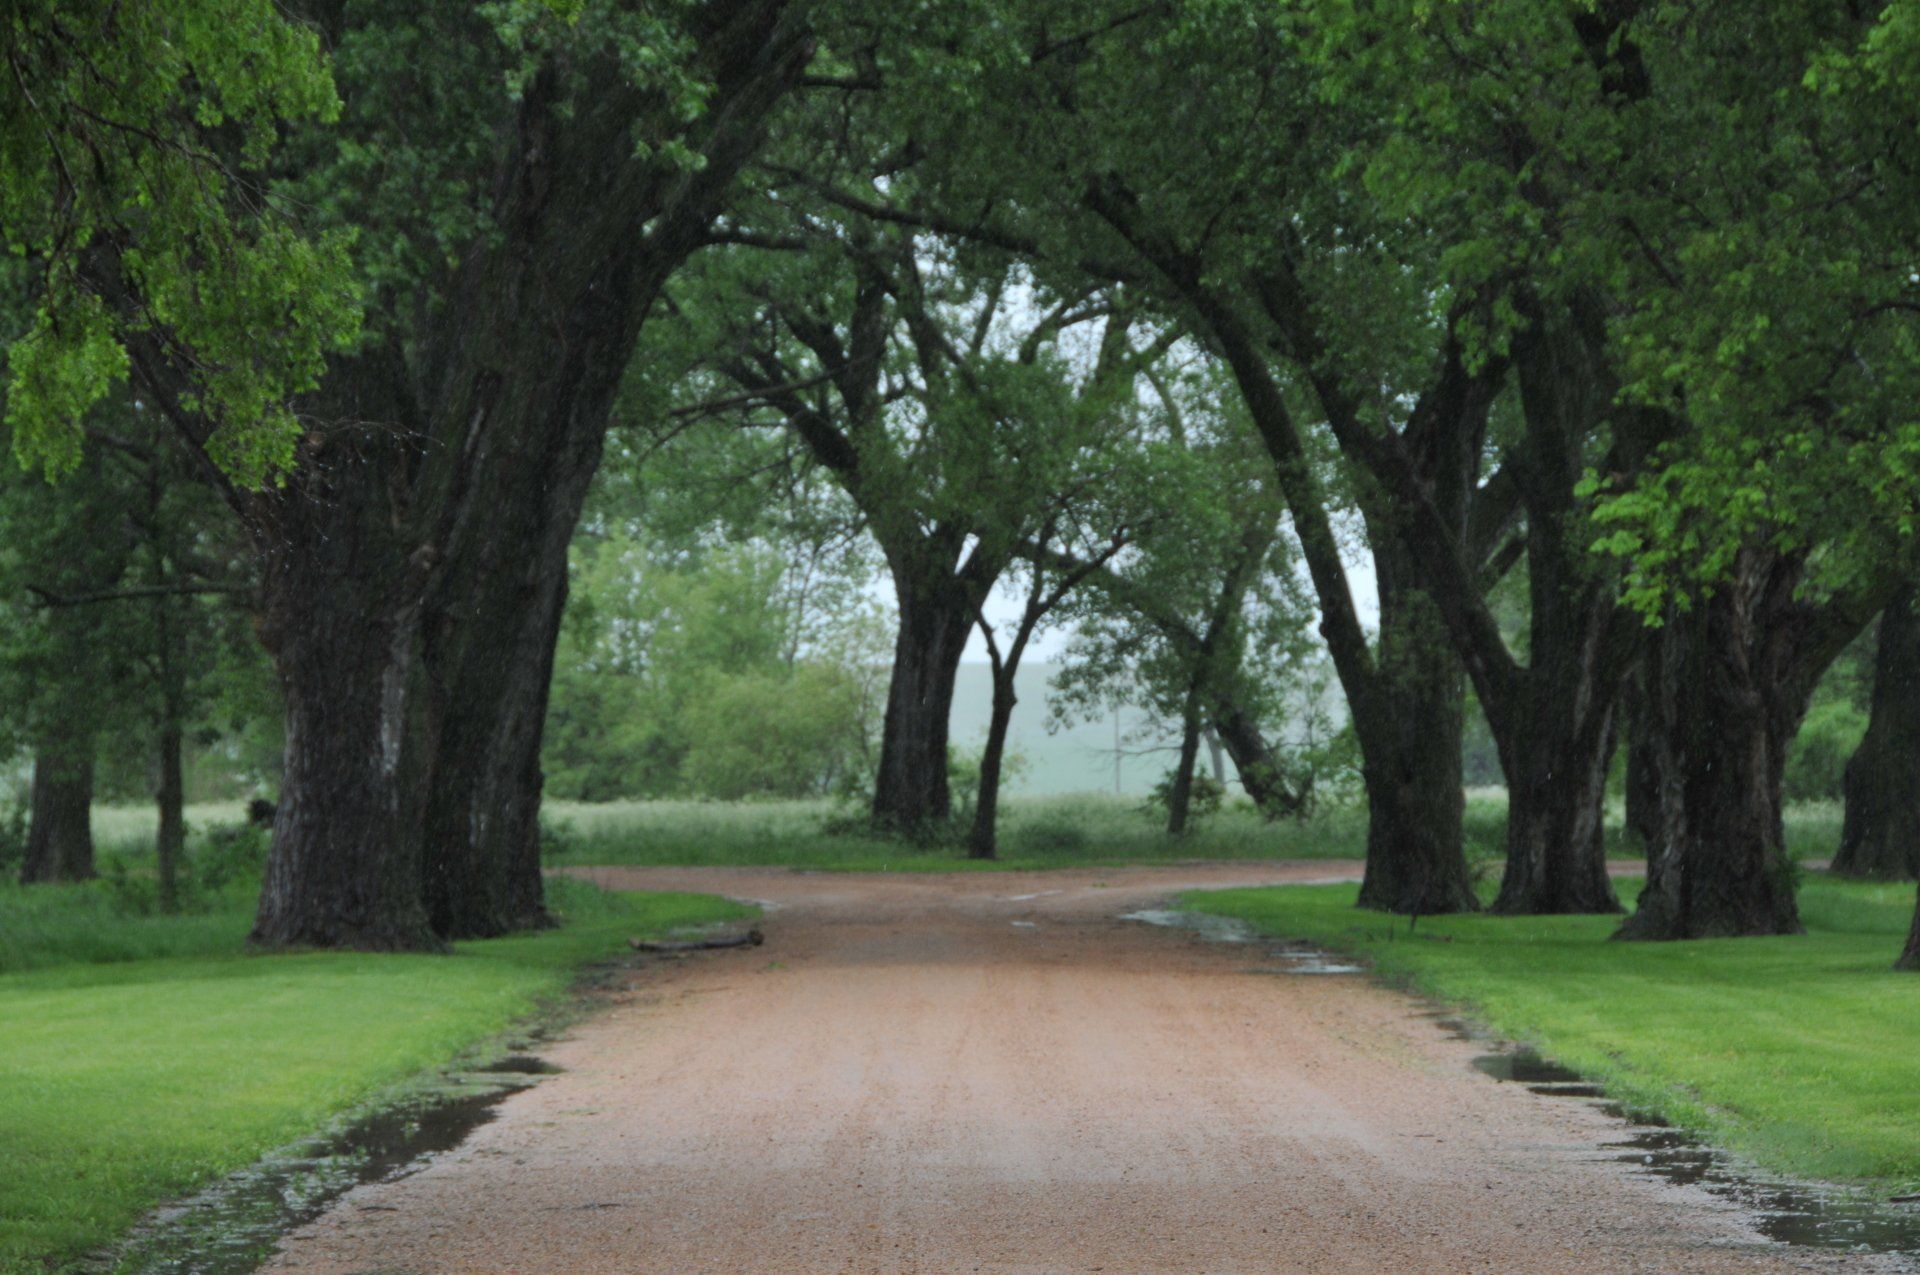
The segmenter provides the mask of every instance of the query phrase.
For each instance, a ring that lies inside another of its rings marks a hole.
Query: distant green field
[[[557,864],[759,865],[858,871],[930,871],[984,869],[1031,869],[1112,863],[1210,859],[1356,858],[1364,854],[1365,813],[1353,807],[1334,807],[1307,821],[1266,822],[1244,801],[1198,821],[1183,838],[1168,837],[1162,813],[1149,811],[1139,801],[1097,796],[1022,797],[1003,802],[999,860],[987,865],[967,861],[957,842],[926,847],[863,834],[858,812],[823,801],[728,803],[665,801],[583,804],[549,802],[542,813],[550,834],[548,861]],[[1496,852],[1503,809],[1476,804],[1469,807],[1469,835],[1479,856]]]
[[[1914,886],[1850,883],[1816,874],[1801,887],[1806,936],[1665,943],[1609,943],[1614,917],[1430,917],[1410,935],[1406,922],[1353,909],[1353,886],[1293,887],[1189,893],[1182,906],[1245,920],[1268,934],[1365,956],[1386,978],[1463,1005],[1486,1025],[1606,1084],[1610,1092],[1782,1171],[1911,1191],[1920,1181],[1920,976],[1890,972],[1914,907]],[[1639,883],[1625,880],[1621,892],[1630,900]]]

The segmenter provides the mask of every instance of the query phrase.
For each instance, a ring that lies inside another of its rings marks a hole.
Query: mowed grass
[[[1355,910],[1353,886],[1295,887],[1191,893],[1183,906],[1243,919],[1266,933],[1363,955],[1386,978],[1461,1005],[1489,1027],[1605,1083],[1612,1094],[1705,1134],[1775,1170],[1907,1190],[1920,1184],[1920,976],[1891,972],[1913,912],[1914,886],[1854,883],[1815,875],[1800,890],[1806,936],[1655,944],[1609,942],[1617,917],[1508,918],[1488,916],[1422,918],[1410,936],[1407,921]],[[1638,886],[1621,882],[1628,903]]]
[[[138,935],[117,947],[98,886],[0,889],[0,1118],[0,1272],[58,1269],[88,1249],[112,1241],[156,1202],[248,1163],[394,1084],[510,1026],[565,989],[578,965],[615,951],[628,936],[743,917],[753,910],[713,896],[609,893],[572,881],[555,881],[551,896],[568,924],[544,933],[460,945],[452,956],[324,954],[249,956],[239,950],[251,913],[243,890],[202,916],[120,920]],[[17,939],[25,915],[41,938]]]

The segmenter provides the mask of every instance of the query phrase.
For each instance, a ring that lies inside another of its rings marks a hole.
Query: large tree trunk
[[[262,638],[275,661],[284,701],[284,778],[252,941],[265,946],[353,947],[374,950],[439,949],[422,901],[421,839],[435,740],[421,651],[418,569],[393,571],[382,487],[362,480],[380,465],[392,436],[375,435],[364,452],[349,442],[308,472],[308,485],[284,494],[271,536],[262,536]]]
[[[957,669],[973,619],[973,605],[958,583],[925,578],[930,574],[901,565],[894,568],[899,608],[899,621],[872,812],[875,828],[889,833],[918,838],[938,836],[952,819],[948,767],[949,724]]]
[[[425,883],[428,912],[437,933],[447,938],[487,937],[547,923],[539,858],[538,814],[543,783],[540,755],[553,664],[567,593],[568,546],[601,455],[606,419],[641,316],[612,285],[569,313],[570,325],[553,344],[530,348],[511,383],[514,399],[499,407],[535,425],[514,431],[500,462],[476,478],[485,487],[480,506],[491,511],[443,568],[428,604],[425,657],[437,703],[438,742],[425,825]]]
[[[1785,750],[1804,712],[1810,680],[1785,667],[1790,653],[1770,641],[1776,628],[1784,641],[1789,619],[1780,612],[1793,583],[1776,578],[1765,553],[1746,551],[1734,578],[1688,613],[1670,615],[1653,643],[1643,681],[1654,742],[1652,763],[1659,776],[1659,827],[1649,873],[1636,910],[1621,927],[1618,938],[1671,939],[1800,933],[1793,870],[1784,850],[1780,787]]]
[[[1517,346],[1515,361],[1526,429],[1504,462],[1516,481],[1527,516],[1526,558],[1529,601],[1529,659],[1524,668],[1492,650],[1475,659],[1476,685],[1497,743],[1509,793],[1506,866],[1494,910],[1513,915],[1621,912],[1607,871],[1603,835],[1606,775],[1614,743],[1614,715],[1632,629],[1616,605],[1613,576],[1593,559],[1576,493],[1587,463],[1587,443],[1613,401],[1613,383],[1597,353],[1599,339],[1568,318],[1541,319]],[[1469,626],[1458,624],[1458,637],[1473,641]]]
[[[341,411],[321,414],[289,490],[236,500],[254,522],[267,568],[264,589],[287,706],[286,773],[256,937],[259,941],[385,948],[438,946],[438,935],[486,935],[543,919],[537,852],[538,752],[564,583],[564,552],[598,454],[614,389],[632,354],[642,319],[668,276],[702,242],[732,178],[758,143],[764,119],[802,71],[811,44],[781,0],[705,8],[689,20],[702,73],[714,84],[703,114],[691,123],[608,58],[573,68],[588,86],[574,93],[570,74],[547,67],[525,92],[496,193],[493,229],[461,264],[423,330],[404,348],[392,338],[330,378],[323,394]],[[706,162],[689,169],[664,148],[636,159],[635,136],[685,140]],[[371,403],[354,402],[353,376],[378,377]]]
[[[1622,912],[1605,863],[1604,820],[1607,774],[1615,742],[1614,715],[1619,683],[1618,620],[1611,599],[1589,584],[1579,584],[1542,558],[1555,550],[1543,547],[1531,565],[1536,579],[1531,659],[1520,690],[1493,720],[1509,794],[1505,870],[1494,910],[1510,914],[1572,914]],[[1571,572],[1596,574],[1592,564],[1574,564]]]
[[[1915,592],[1908,586],[1890,603],[1880,619],[1870,722],[1865,736],[1845,769],[1845,811],[1840,846],[1831,866],[1833,873],[1871,879],[1912,879],[1920,875],[1920,617],[1915,616]]]
[[[1012,713],[1018,702],[1014,686],[1016,667],[995,670],[990,724],[980,768],[979,785],[967,847],[969,858],[987,860],[997,857],[997,813],[1005,750]]]
[[[1360,746],[1369,819],[1366,863],[1358,905],[1416,916],[1478,910],[1480,905],[1463,854],[1464,791],[1462,782],[1463,674],[1433,607],[1423,592],[1383,587],[1380,668],[1387,688],[1352,718]]]
[[[95,875],[90,813],[94,780],[96,740],[90,732],[61,733],[53,730],[43,737],[35,754],[30,799],[28,836],[20,878],[25,883],[86,880]]]

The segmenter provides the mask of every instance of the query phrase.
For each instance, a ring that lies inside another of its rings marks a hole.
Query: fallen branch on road
[[[629,945],[634,951],[660,953],[674,953],[701,950],[759,946],[764,943],[764,936],[758,928],[753,928],[742,934],[695,940],[679,941],[645,941],[638,939],[629,939]]]

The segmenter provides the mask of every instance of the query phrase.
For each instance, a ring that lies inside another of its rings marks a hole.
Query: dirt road
[[[1867,1269],[1762,1244],[1732,1211],[1705,1196],[1635,1176],[1599,1149],[1621,1129],[1586,1103],[1536,1096],[1473,1071],[1474,1046],[1448,1036],[1411,1000],[1354,977],[1259,974],[1260,953],[1115,918],[1183,888],[1326,878],[1329,866],[1237,864],[1018,874],[873,877],[752,870],[598,869],[589,875],[610,886],[713,891],[767,902],[766,946],[646,965],[611,1006],[546,1051],[564,1072],[513,1098],[462,1147],[401,1181],[359,1188],[288,1241],[273,1270],[313,1272],[1582,1272],[1693,1272]]]

